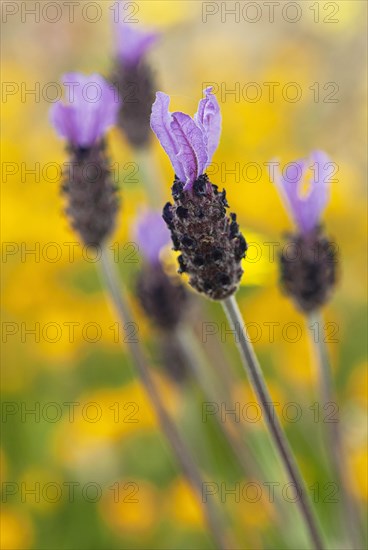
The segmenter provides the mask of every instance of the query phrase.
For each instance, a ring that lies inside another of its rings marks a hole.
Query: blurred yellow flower
[[[161,497],[158,490],[150,483],[141,479],[136,479],[133,481],[122,479],[113,484],[100,503],[100,512],[106,524],[120,535],[128,534],[137,536],[141,542],[145,534],[155,527],[160,518],[160,514],[161,510],[160,505]]]
[[[196,528],[200,527],[204,527],[203,511],[197,497],[194,493],[192,489],[184,479],[180,478],[173,482],[170,488],[165,495],[166,509],[166,513],[172,517],[173,521],[177,522],[185,526]]]
[[[0,542],[2,550],[17,550],[22,549],[26,550],[32,548],[33,542],[33,527],[28,516],[13,508],[3,505],[0,515]]]
[[[350,456],[350,461],[352,473],[353,481],[352,488],[357,497],[368,501],[368,453],[366,443],[364,443],[364,446],[357,449],[352,452]]]
[[[120,388],[103,389],[82,395],[74,402],[73,406],[65,410],[65,416],[56,429],[54,435],[54,450],[55,456],[70,467],[82,470],[92,461],[92,457],[99,457],[102,463],[110,458],[110,453],[114,454],[113,445],[122,440],[134,434],[158,428],[154,412],[144,390],[138,381],[133,381]],[[171,383],[157,375],[155,381],[167,409],[170,413],[175,415],[180,409],[181,400],[177,391]]]

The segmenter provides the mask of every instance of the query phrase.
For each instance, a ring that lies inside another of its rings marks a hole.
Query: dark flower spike
[[[192,117],[180,112],[170,113],[168,109],[170,100],[166,94],[158,92],[152,109],[151,126],[172,163],[176,176],[172,189],[174,204],[167,203],[163,211],[163,217],[171,233],[174,249],[182,252],[178,259],[180,273],[187,272],[191,286],[211,299],[222,300],[233,294],[237,289],[242,274],[241,261],[245,256],[247,245],[233,214],[226,215],[228,205],[225,191],[219,192],[217,187],[210,182],[205,172],[218,145],[221,132],[221,116],[218,103],[212,92],[212,88],[208,87],[204,92],[206,97],[199,102],[198,112]]]
[[[123,100],[118,116],[118,124],[132,146],[138,148],[144,147],[148,144],[151,132],[149,122],[151,109],[155,96],[155,86],[152,72],[146,61],[146,55],[159,37],[158,33],[153,32],[143,29],[136,24],[128,23],[120,20],[113,23],[115,34],[115,63],[111,79]]]
[[[273,179],[285,203],[287,209],[297,228],[297,232],[289,236],[289,246],[285,248],[280,258],[281,268],[281,283],[286,293],[291,296],[298,308],[304,312],[309,313],[321,307],[327,301],[336,282],[337,258],[335,248],[325,235],[322,229],[320,218],[329,200],[329,176],[332,163],[327,155],[321,151],[314,151],[309,159],[304,159],[296,161],[289,167],[287,176],[282,176],[278,170],[275,174]],[[309,182],[309,190],[304,196],[301,192],[301,187],[307,171],[310,165],[316,166],[315,174],[319,177]]]
[[[66,211],[71,220],[72,226],[79,234],[85,244],[99,246],[110,235],[114,228],[118,204],[115,187],[112,181],[104,138],[107,131],[115,122],[119,105],[114,90],[100,75],[95,74],[88,77],[78,73],[65,74],[62,80],[65,85],[71,86],[67,103],[59,101],[53,105],[50,111],[50,118],[59,136],[67,140],[70,157],[69,167],[64,174],[64,184],[62,189],[68,199],[68,205]],[[89,99],[87,90],[90,86],[97,90],[97,99]]]
[[[165,273],[160,260],[160,252],[170,241],[170,234],[159,212],[149,210],[141,214],[136,223],[135,232],[138,246],[145,260],[142,270],[138,277],[137,284],[137,296],[147,316],[163,331],[173,331],[184,317],[189,303],[189,297],[183,285],[174,280]]]

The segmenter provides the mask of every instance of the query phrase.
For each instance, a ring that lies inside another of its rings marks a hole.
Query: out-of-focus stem
[[[184,474],[197,496],[202,508],[208,526],[217,547],[224,550],[227,548],[222,532],[218,511],[210,500],[203,501],[202,495],[203,485],[202,476],[193,459],[190,452],[162,403],[159,393],[151,376],[144,352],[140,345],[139,341],[131,341],[128,345],[142,384],[153,407],[162,430],[165,435]],[[120,285],[119,279],[116,275],[114,266],[110,259],[108,250],[103,246],[101,257],[101,269],[103,278],[119,318],[123,324],[133,323],[133,317]]]
[[[342,496],[342,505],[344,510],[345,524],[350,536],[354,548],[361,548],[362,544],[359,534],[359,515],[349,490],[349,482],[347,472],[346,456],[341,434],[340,424],[340,420],[332,422],[328,422],[326,428],[329,459],[337,477]],[[320,397],[323,405],[330,403],[337,404],[336,394],[335,392],[327,347],[325,341],[325,336],[323,330],[323,318],[320,310],[310,314],[307,319],[310,337],[314,351],[317,367],[319,381]],[[312,330],[317,326],[317,331]]]

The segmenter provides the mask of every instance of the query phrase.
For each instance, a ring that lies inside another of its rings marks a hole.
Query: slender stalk
[[[177,430],[175,425],[165,409],[149,370],[144,353],[138,341],[130,343],[130,351],[142,383],[156,414],[162,430],[171,446],[175,456],[182,469],[185,476],[197,495],[200,503],[209,529],[218,548],[225,549],[226,545],[222,533],[216,508],[211,500],[203,501],[202,496],[203,481],[200,472],[195,463],[188,448]],[[133,323],[133,318],[129,306],[121,290],[119,281],[117,277],[107,249],[103,245],[101,256],[101,267],[102,275],[117,313],[122,323]]]
[[[272,400],[267,387],[258,361],[247,334],[245,325],[235,297],[233,296],[222,301],[224,309],[229,321],[237,336],[238,347],[243,360],[243,366],[248,376],[253,389],[261,405],[265,419],[269,429],[272,440],[291,483],[297,488],[299,495],[297,502],[303,519],[311,540],[316,550],[321,550],[323,547],[322,538],[308,498],[305,483],[299,469],[291,450],[284,432],[278,418],[273,412],[270,406]]]
[[[326,429],[328,454],[331,463],[337,477],[342,495],[342,505],[344,510],[345,522],[348,531],[354,548],[360,548],[362,543],[359,534],[359,528],[357,527],[358,515],[355,504],[351,496],[349,489],[349,480],[347,474],[346,456],[343,445],[340,425],[339,420],[335,422],[328,422]],[[315,354],[318,372],[320,395],[321,400],[324,405],[337,402],[327,348],[324,338],[323,325],[323,318],[320,310],[310,314],[307,318],[310,338]],[[313,332],[312,327],[317,326],[317,333]]]

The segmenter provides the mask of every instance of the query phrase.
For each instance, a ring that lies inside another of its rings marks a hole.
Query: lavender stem
[[[201,474],[194,461],[188,448],[177,430],[175,425],[165,409],[150,373],[144,353],[138,341],[129,343],[131,354],[142,384],[153,407],[162,430],[171,446],[174,454],[184,474],[197,496],[200,503],[209,529],[218,549],[225,550],[226,546],[221,530],[217,510],[209,499],[205,503],[202,498],[203,481]],[[106,246],[101,246],[101,261],[100,265],[103,279],[119,318],[123,324],[132,323],[133,317],[124,295]]]
[[[281,425],[276,415],[274,415],[270,406],[272,400],[265,382],[258,360],[248,337],[245,325],[235,297],[232,296],[221,301],[230,324],[234,330],[237,337],[237,342],[243,362],[243,366],[248,376],[252,387],[261,405],[270,434],[278,454],[289,478],[291,483],[297,488],[299,495],[297,502],[303,519],[311,540],[316,550],[323,550],[322,538],[307,495],[306,486]]]
[[[326,433],[328,440],[328,450],[330,461],[337,477],[342,495],[342,505],[345,511],[343,521],[345,518],[348,531],[354,548],[361,548],[361,543],[359,533],[357,526],[358,514],[355,504],[350,494],[347,473],[346,455],[344,451],[340,426],[340,419],[336,422],[328,422]],[[330,403],[337,403],[332,376],[327,347],[325,341],[325,336],[323,330],[323,318],[320,311],[315,311],[307,317],[310,337],[315,353],[318,370],[320,392],[320,396],[323,405]],[[311,329],[317,324],[317,338]]]

